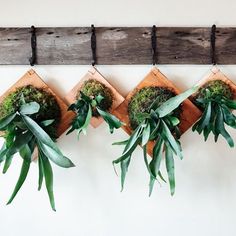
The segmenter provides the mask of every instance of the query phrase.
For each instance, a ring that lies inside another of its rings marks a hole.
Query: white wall
[[[148,175],[143,162],[142,153],[140,147],[135,153],[129,172],[124,192],[120,193],[119,179],[114,173],[111,162],[123,151],[118,147],[111,146],[111,142],[127,138],[126,134],[121,129],[110,136],[104,124],[97,129],[90,128],[87,137],[82,137],[78,143],[75,135],[63,136],[59,139],[58,143],[64,153],[76,163],[77,167],[67,170],[54,166],[55,180],[55,192],[57,212],[51,211],[45,189],[41,192],[37,192],[37,165],[32,165],[30,173],[26,182],[12,205],[4,206],[12,191],[18,175],[21,162],[19,158],[15,157],[13,166],[6,175],[0,175],[0,234],[8,236],[23,235],[48,236],[52,235],[63,236],[107,236],[134,235],[139,236],[148,235],[217,236],[225,235],[230,236],[236,235],[235,223],[236,211],[236,156],[235,149],[230,149],[222,138],[216,145],[211,139],[206,143],[196,134],[189,131],[182,137],[184,153],[184,161],[179,161],[176,157],[176,170],[177,190],[174,197],[170,196],[168,186],[156,184],[155,190],[151,198],[148,197]],[[192,0],[172,1],[168,0],[124,1],[114,1],[102,0],[98,1],[84,0],[51,1],[43,0],[39,1],[25,0],[17,1],[1,1],[0,14],[0,26],[29,26],[33,24],[37,26],[88,26],[92,23],[98,26],[150,26],[154,24],[165,26],[209,26],[215,23],[220,26],[235,26],[236,18],[236,2],[232,0],[219,1],[201,0],[196,1]],[[74,86],[89,68],[88,66],[35,66],[36,71],[62,96]],[[149,72],[151,66],[98,66],[98,68],[124,96]],[[171,80],[184,90],[195,83],[208,72],[210,66],[191,66],[160,66],[161,71]],[[0,73],[1,82],[0,90],[1,94],[31,67],[28,66],[0,66]],[[224,73],[236,83],[236,66],[220,66]],[[236,141],[236,134],[234,130],[230,130],[233,135]]]

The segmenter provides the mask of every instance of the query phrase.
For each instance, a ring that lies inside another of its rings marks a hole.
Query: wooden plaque
[[[236,84],[235,84],[223,74],[220,70],[220,69],[215,66],[210,70],[210,73],[202,79],[195,85],[197,85],[201,87],[205,85],[204,84],[208,83],[207,82],[216,80],[220,80],[224,82],[229,85],[231,89],[233,94],[233,98],[236,99]],[[194,95],[193,96],[194,98]]]
[[[65,97],[65,100],[67,103],[69,105],[75,102],[76,100],[77,95],[85,81],[92,79],[96,80],[100,82],[106,86],[106,87],[110,88],[113,94],[114,98],[112,106],[109,112],[113,114],[114,109],[118,107],[124,100],[124,99],[112,85],[108,83],[106,79],[99,73],[95,67],[91,67],[90,69],[85,75],[75,86]],[[92,117],[90,124],[95,128],[99,126],[103,121],[103,118],[99,117]]]
[[[126,124],[123,128],[128,134],[131,134],[132,132],[130,125],[128,113],[128,105],[130,100],[135,93],[139,90],[145,87],[154,86],[160,86],[169,88],[177,94],[181,93],[180,92],[171,81],[168,80],[158,69],[154,67],[142,81],[137,85],[135,89],[128,94],[125,100],[114,112],[114,113],[120,120]],[[201,111],[188,99],[187,99],[183,102],[182,107],[182,111],[180,117],[180,124],[179,126],[181,134],[182,134],[192,126],[199,118],[201,114]],[[149,142],[147,149],[148,154],[152,157],[152,151],[154,143],[155,142]]]
[[[58,136],[58,137],[62,134],[68,129],[71,122],[74,116],[74,112],[69,112],[67,111],[68,107],[64,101],[43,81],[35,71],[31,69],[5,92],[0,98],[0,103],[2,102],[4,98],[8,96],[11,92],[14,92],[17,88],[22,87],[29,85],[31,85],[37,88],[42,88],[51,93],[56,99],[61,110],[61,120],[59,124],[57,132]]]

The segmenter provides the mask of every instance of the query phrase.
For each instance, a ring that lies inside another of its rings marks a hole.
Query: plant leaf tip
[[[12,201],[13,200],[9,200],[6,204],[6,205],[10,205]]]

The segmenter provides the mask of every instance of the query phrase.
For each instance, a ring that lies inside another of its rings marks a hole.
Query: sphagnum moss
[[[87,96],[93,99],[100,94],[103,98],[99,105],[101,109],[105,111],[109,111],[111,109],[114,97],[112,92],[111,89],[106,86],[102,83],[94,79],[90,79],[86,81],[85,81],[81,89],[81,92],[85,94]],[[93,110],[93,116],[97,117],[99,116],[98,112],[94,109]],[[80,97],[80,93],[78,93],[77,98],[78,100]]]
[[[138,114],[142,113],[149,112],[150,107],[155,100],[156,100],[156,102],[154,108],[156,108],[169,99],[174,96],[175,96],[175,93],[171,90],[169,88],[163,87],[149,86],[151,87],[145,87],[137,91],[132,97],[128,105],[128,111],[130,123],[130,125],[133,130],[143,121]],[[178,116],[176,112],[177,118]]]
[[[31,85],[26,86],[17,88],[16,90],[12,92],[4,99],[0,105],[0,119],[1,119],[12,113],[16,112],[22,104],[22,94],[26,103],[32,102],[36,102],[40,105],[40,109],[38,113],[32,115],[32,119],[39,123],[44,120],[54,119],[53,124],[47,127],[44,127],[45,131],[53,138],[56,138],[57,128],[61,118],[61,111],[58,103],[56,99],[53,95],[42,88],[37,88]]]
[[[231,89],[229,85],[223,81],[221,80],[215,80],[207,82],[204,86],[201,87],[195,97],[195,99],[201,98],[205,98],[214,99],[218,97],[223,97],[228,99],[232,99],[233,98],[233,94]]]

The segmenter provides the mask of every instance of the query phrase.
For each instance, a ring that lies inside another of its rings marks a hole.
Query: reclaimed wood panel
[[[36,27],[37,43],[37,64],[42,65],[84,65],[91,64],[92,56],[90,45],[91,27]],[[151,37],[151,33],[152,27],[96,27],[97,45],[97,63],[106,65],[139,64],[152,64]],[[157,27],[157,42],[158,64],[211,64],[210,51],[210,41],[211,27]],[[31,35],[30,28],[0,28],[0,65],[28,65],[31,54],[31,46],[30,41]],[[236,27],[216,28],[216,58],[218,64],[236,64]]]

